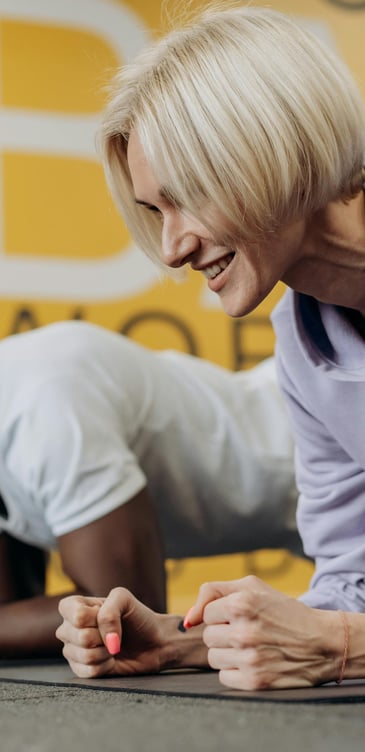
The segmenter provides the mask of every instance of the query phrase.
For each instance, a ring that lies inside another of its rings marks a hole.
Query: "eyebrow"
[[[159,190],[159,197],[160,197],[169,201],[170,202],[175,203],[175,200],[171,192],[166,186],[162,186]]]
[[[148,202],[143,201],[136,198],[135,201],[136,204],[139,205],[145,206],[147,207],[153,205]]]

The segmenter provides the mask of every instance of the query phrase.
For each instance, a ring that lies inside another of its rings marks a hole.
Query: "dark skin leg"
[[[154,610],[162,612],[166,610],[166,588],[163,551],[157,522],[147,491],[143,490],[135,497],[114,511],[91,524],[60,537],[58,542],[63,569],[76,586],[74,592],[87,595],[106,596],[113,587],[123,585]],[[0,534],[0,658],[31,657],[57,655],[61,654],[62,645],[55,637],[55,632],[61,620],[58,610],[59,599],[70,593],[55,596],[20,594],[17,570],[14,561],[15,548],[7,535]],[[33,557],[39,562],[33,551],[27,551],[28,561]],[[26,561],[25,549],[22,550],[25,565]]]

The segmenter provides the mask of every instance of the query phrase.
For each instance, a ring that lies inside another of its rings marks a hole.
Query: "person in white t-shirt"
[[[54,634],[60,618],[56,607],[61,596],[46,597],[32,585],[30,564],[34,546],[42,551],[59,550],[63,567],[80,594],[105,595],[116,585],[124,585],[149,606],[160,612],[165,610],[165,559],[203,556],[251,550],[261,547],[285,547],[299,554],[301,550],[295,526],[296,491],[294,481],[292,441],[271,358],[248,372],[234,373],[193,356],[171,351],[153,352],[120,335],[83,322],[56,323],[0,342],[0,657],[51,654],[62,649]]]

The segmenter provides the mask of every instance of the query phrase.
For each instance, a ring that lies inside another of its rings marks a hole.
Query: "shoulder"
[[[25,406],[28,400],[32,401],[37,392],[47,386],[48,391],[52,389],[65,390],[79,382],[83,390],[87,391],[92,387],[118,395],[132,387],[136,374],[149,373],[148,365],[154,354],[122,335],[85,322],[59,322],[25,333],[7,337],[0,342],[0,412],[16,402]]]
[[[67,322],[58,322],[23,333],[10,336],[3,339],[0,343],[0,363],[8,366],[12,364],[16,365],[25,361],[29,364],[33,362],[51,363],[66,358],[76,360],[94,356],[113,356],[121,354],[126,351],[130,354],[132,350],[142,351],[143,348],[122,335],[91,323],[79,321],[69,321]]]

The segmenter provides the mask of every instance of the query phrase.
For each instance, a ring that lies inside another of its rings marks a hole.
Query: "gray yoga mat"
[[[100,690],[181,696],[192,696],[241,701],[292,702],[323,702],[327,703],[346,702],[365,702],[365,680],[343,682],[341,685],[329,684],[314,688],[276,690],[246,691],[231,690],[222,686],[219,681],[217,673],[210,671],[181,670],[164,672],[157,675],[147,675],[127,677],[109,677],[94,679],[81,679],[75,676],[64,661],[51,662],[47,661],[0,661],[0,681],[82,688]]]

